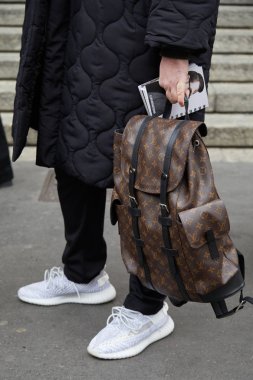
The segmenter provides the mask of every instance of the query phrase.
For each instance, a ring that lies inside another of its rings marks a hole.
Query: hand
[[[162,57],[160,64],[160,68],[159,85],[165,89],[166,95],[169,101],[173,104],[179,102],[180,106],[184,106],[184,98],[185,96],[189,97],[190,93],[189,92],[189,78],[188,74],[189,66],[189,61],[184,59],[177,59],[165,57]]]

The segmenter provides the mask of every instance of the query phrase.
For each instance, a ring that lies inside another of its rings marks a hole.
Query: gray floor
[[[0,272],[0,379],[14,380],[19,379],[30,380],[59,379],[68,380],[95,379],[112,380],[138,379],[153,380],[162,379],[185,380],[226,380],[253,379],[253,308],[248,306],[236,316],[225,320],[216,320],[209,305],[190,304],[178,309],[172,306],[170,310],[176,324],[176,329],[172,336],[154,344],[136,358],[118,361],[103,361],[92,358],[86,352],[86,347],[90,339],[103,327],[113,305],[121,305],[128,288],[128,277],[120,257],[117,229],[110,225],[107,212],[105,233],[108,244],[108,272],[118,291],[117,299],[111,304],[100,306],[91,306],[69,305],[47,308],[32,306],[19,302],[16,296],[17,289],[24,284],[42,279],[44,270],[49,267],[60,264],[62,250],[64,245],[62,220],[58,203],[48,203],[38,202],[40,191],[48,170],[34,167],[32,163],[22,161],[15,164],[15,182],[12,188],[0,190]],[[252,254],[253,232],[253,178],[253,164],[237,163],[215,163],[214,167],[218,189],[227,206],[231,220],[231,235],[239,249],[245,254],[247,266],[247,282],[246,293],[253,295],[253,258]],[[233,304],[238,303],[235,297]]]

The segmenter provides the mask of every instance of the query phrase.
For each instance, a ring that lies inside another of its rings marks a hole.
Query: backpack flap
[[[185,234],[189,243],[192,248],[199,248],[205,244],[211,243],[212,240],[216,240],[220,238],[229,232],[230,226],[226,208],[222,200],[218,199],[201,206],[180,212],[179,215],[179,219],[183,226]]]
[[[163,171],[163,165],[166,152],[167,146],[172,134],[179,122],[178,120],[168,120],[160,118],[153,118],[148,121],[145,131],[141,138],[141,141],[138,153],[135,184],[135,189],[151,194],[160,194],[160,189],[161,175]],[[173,148],[170,169],[170,173],[167,190],[171,191],[176,188],[182,179],[185,169],[187,158],[189,145],[195,132],[199,130],[200,133],[204,135],[206,131],[206,126],[202,122],[194,121],[189,121],[184,123],[181,128]],[[128,182],[134,145],[140,128],[146,116],[134,116],[128,123],[124,131],[122,141],[121,170],[125,181]]]

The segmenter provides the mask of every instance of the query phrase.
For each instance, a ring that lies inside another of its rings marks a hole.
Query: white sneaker
[[[18,290],[18,298],[23,301],[32,304],[48,306],[57,305],[66,303],[95,304],[105,303],[114,299],[116,295],[115,289],[109,281],[109,276],[104,270],[100,272],[100,274],[87,284],[79,284],[68,280],[64,273],[62,268],[58,267],[54,267],[49,270],[46,270],[44,276],[44,281],[31,284],[23,287]]]
[[[107,326],[98,333],[91,341],[87,349],[90,354],[96,357],[104,359],[121,359],[134,356],[142,352],[148,345],[169,335],[174,329],[174,323],[171,317],[167,314],[168,306],[164,301],[164,306],[158,313],[148,316],[138,312],[127,309],[124,307],[113,307],[112,312],[107,321]]]

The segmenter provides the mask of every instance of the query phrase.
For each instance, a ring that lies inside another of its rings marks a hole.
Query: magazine
[[[159,86],[159,78],[157,78],[138,86],[138,88],[141,96],[148,115],[153,116],[153,115],[162,117],[165,107],[167,101],[171,106],[171,112],[169,118],[173,119],[185,116],[185,107],[181,107],[178,103],[174,104],[169,103],[169,100],[166,98],[164,89]],[[192,113],[202,109],[208,107],[208,97],[202,67],[195,64],[189,64],[189,79],[190,89],[189,106],[188,113]]]

